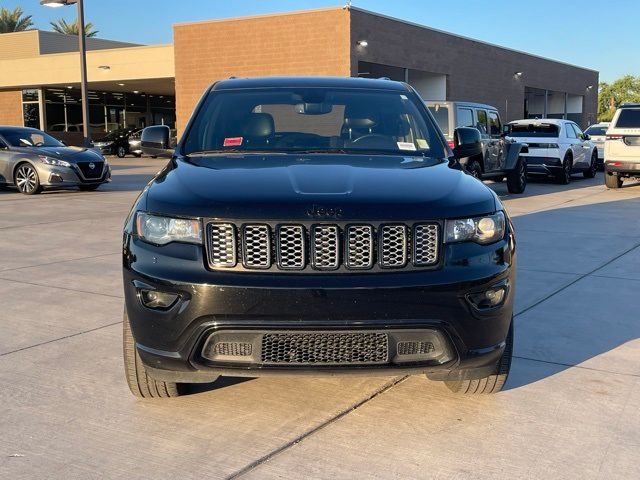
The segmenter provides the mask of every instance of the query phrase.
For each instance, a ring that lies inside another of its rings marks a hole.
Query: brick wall
[[[244,77],[283,75],[327,75],[350,76],[350,19],[348,11],[339,8],[296,13],[176,25],[174,30],[175,64],[176,76],[177,128],[180,136],[197,102],[206,88],[215,81],[233,76]]]
[[[0,125],[23,126],[22,103],[22,92],[18,90],[19,91],[0,91]]]
[[[356,9],[351,10],[352,57],[352,75],[357,73],[359,60],[447,75],[447,100],[457,100],[472,101],[490,104],[500,109],[502,116],[508,119],[522,118],[524,111],[524,94],[525,86],[551,90],[584,96],[583,125],[595,120],[597,111],[597,98],[598,72],[573,66],[429,29],[395,20]],[[369,42],[365,50],[356,48],[356,41],[363,39]],[[514,72],[524,72],[521,78],[514,78]],[[590,90],[585,89],[589,85],[595,86]],[[575,44],[575,48],[581,48],[580,44]]]

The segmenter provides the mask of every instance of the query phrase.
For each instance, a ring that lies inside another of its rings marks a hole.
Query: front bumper
[[[252,376],[275,374],[374,374],[425,373],[435,379],[480,378],[491,373],[502,354],[511,321],[515,288],[515,241],[510,230],[505,239],[487,247],[469,243],[443,246],[443,266],[440,270],[387,272],[363,274],[303,274],[208,271],[201,246],[174,243],[157,248],[125,233],[124,252],[124,285],[126,309],[140,357],[153,376],[162,380],[184,382],[210,381],[219,375]],[[348,332],[381,333],[394,340],[404,335],[433,344],[437,355],[406,362],[393,360],[395,340],[389,343],[389,360],[381,363],[338,365],[312,365],[266,364],[256,357],[244,363],[232,358],[220,359],[207,353],[207,343],[213,336],[229,334],[231,339],[248,335],[253,343],[264,335],[279,332],[299,334],[318,332],[336,334]],[[487,311],[476,310],[466,298],[469,293],[481,292],[498,284],[508,285],[504,303]],[[143,305],[139,296],[141,288],[174,293],[180,298],[168,311],[151,310]]]
[[[100,176],[95,178],[86,178],[77,166],[68,167],[64,167],[41,164],[35,166],[38,172],[40,183],[43,187],[58,187],[62,188],[69,187],[74,187],[82,185],[90,185],[106,183],[111,181],[111,173],[110,166],[105,162]]]

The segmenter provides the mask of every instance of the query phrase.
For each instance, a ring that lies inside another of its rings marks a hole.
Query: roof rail
[[[640,107],[640,103],[630,102],[626,102],[622,104],[621,103],[620,107]]]

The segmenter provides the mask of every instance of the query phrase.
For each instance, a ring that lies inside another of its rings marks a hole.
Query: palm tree
[[[22,31],[26,30],[33,25],[32,19],[32,15],[24,16],[23,10],[19,7],[17,7],[12,11],[6,8],[0,8],[0,33],[6,33]]]
[[[50,22],[51,25],[56,32],[69,35],[78,35],[79,31],[79,27],[77,19],[72,23],[67,23],[67,21],[63,19],[60,19],[55,22]],[[86,22],[85,27],[86,37],[92,37],[96,36],[99,32],[93,29],[93,24],[90,22]]]

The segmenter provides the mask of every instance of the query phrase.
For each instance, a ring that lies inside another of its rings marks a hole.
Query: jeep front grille
[[[207,257],[210,268],[233,268],[237,270],[338,271],[370,270],[375,269],[432,268],[440,263],[440,224],[434,222],[406,224],[343,224],[276,224],[254,223],[239,224],[211,222],[207,224]]]

